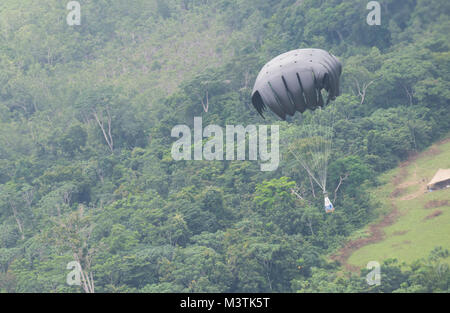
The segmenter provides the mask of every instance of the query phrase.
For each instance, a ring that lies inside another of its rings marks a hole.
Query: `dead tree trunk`
[[[357,79],[355,78],[352,79],[355,81],[355,85],[357,90],[358,95],[361,99],[360,104],[361,106],[364,102],[366,97],[367,89],[374,83],[382,77],[377,78],[367,83],[363,83],[362,85],[362,89]]]
[[[411,92],[409,89],[406,85],[402,84],[401,84],[404,89],[406,94],[409,101],[409,105],[412,106],[413,104],[413,99],[414,93],[413,89]]]
[[[303,200],[305,199],[299,194],[299,188],[297,187],[295,188],[291,188],[291,194],[292,194],[298,198],[298,199]]]
[[[16,221],[19,231],[21,235],[21,239],[24,240],[25,238],[24,234],[24,230],[23,225],[18,215],[17,207],[15,205],[12,201],[9,201],[11,207],[13,211],[13,215]]]
[[[209,98],[208,91],[206,91],[206,103],[204,102],[204,98],[201,99],[202,104],[204,112],[207,113],[209,109]]]
[[[94,110],[93,114],[97,122],[97,123],[101,129],[104,136],[106,142],[112,154],[113,152],[114,154],[114,144],[112,135],[111,131],[112,121],[108,107],[106,110],[107,114],[107,129],[106,129],[102,114],[100,112],[100,117],[99,114],[95,111]]]
[[[340,180],[338,185],[337,186],[337,187],[334,192],[334,196],[333,203],[336,201],[337,197],[337,193],[341,186],[344,181],[348,178],[349,174],[347,172],[344,177],[340,176]]]
[[[308,222],[307,226],[308,225],[312,236],[316,236],[315,235],[313,231],[312,224],[312,220],[309,216],[308,218]]]
[[[86,294],[87,293],[95,293],[95,288],[93,276],[92,272],[89,272],[85,271],[81,265],[79,255],[76,253],[74,253],[74,257],[76,261],[80,266],[81,269],[80,274],[82,282],[82,287]],[[89,266],[87,267],[90,267],[90,263]]]

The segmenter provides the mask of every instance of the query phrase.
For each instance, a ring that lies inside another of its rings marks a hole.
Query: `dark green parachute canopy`
[[[342,71],[342,65],[338,59],[328,52],[320,49],[299,49],[287,52],[278,56],[265,65],[257,77],[252,94],[252,103],[261,116],[266,109],[266,106],[284,120],[287,115],[293,116],[297,110],[302,113],[307,109],[314,110],[319,107],[324,107],[324,102],[321,91],[324,88],[328,93],[327,103],[340,95],[339,86],[339,81]]]

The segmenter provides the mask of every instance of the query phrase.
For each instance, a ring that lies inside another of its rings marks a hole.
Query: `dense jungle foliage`
[[[436,247],[428,259],[401,264],[394,259],[382,263],[383,285],[370,287],[366,282],[367,271],[351,274],[329,258],[348,238],[375,219],[377,205],[367,189],[377,185],[377,175],[397,166],[401,160],[445,137],[450,132],[450,57],[448,35],[450,31],[450,2],[445,0],[381,0],[381,26],[368,26],[365,0],[81,0],[81,25],[68,26],[65,0],[1,0],[0,5],[0,292],[290,292],[449,292],[450,271],[442,265],[448,258],[448,251]],[[250,96],[257,73],[268,60],[288,50],[315,47],[330,51],[343,62],[342,95],[337,98],[332,155],[327,179],[337,212],[326,215],[319,190],[313,191],[307,173],[281,144],[282,159],[277,171],[261,172],[259,161],[173,161],[171,129],[178,124],[192,125],[195,116],[202,116],[204,125],[244,125],[280,124],[280,141],[293,137],[302,120],[298,115],[283,122],[268,113],[264,121],[252,107]],[[67,285],[68,262],[78,261],[91,284],[85,287]],[[201,105],[208,101],[208,113]],[[333,193],[344,176],[340,189]]]

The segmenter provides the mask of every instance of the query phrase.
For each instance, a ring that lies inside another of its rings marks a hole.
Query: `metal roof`
[[[433,178],[428,184],[428,186],[429,186],[448,180],[450,180],[450,169],[439,169],[435,176]]]

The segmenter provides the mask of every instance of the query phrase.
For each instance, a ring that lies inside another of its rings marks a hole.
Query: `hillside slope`
[[[427,256],[435,247],[440,246],[450,249],[450,189],[427,192],[426,185],[431,179],[439,168],[450,168],[450,140],[448,139],[434,145],[419,155],[411,158],[395,169],[381,176],[382,186],[374,190],[373,195],[381,204],[379,211],[383,217],[367,229],[366,237],[350,241],[341,252],[341,260],[345,262],[348,268],[353,269],[364,267],[369,262],[374,260],[380,262],[390,258],[396,258],[400,261],[408,263]]]

